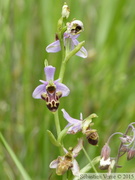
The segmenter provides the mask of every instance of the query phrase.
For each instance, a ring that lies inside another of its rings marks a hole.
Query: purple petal
[[[87,50],[83,47],[75,54],[78,56],[82,57],[83,58],[87,58],[88,57],[88,53]]]
[[[70,37],[73,39],[76,39],[81,35],[79,34],[75,35],[71,35]]]
[[[32,95],[33,97],[33,98],[37,99],[41,99],[41,95],[42,93],[46,93],[46,85],[44,84],[37,86]]]
[[[73,35],[70,33],[65,32],[64,34],[64,38],[68,38],[75,39],[79,37],[80,35],[81,34]]]
[[[48,81],[52,80],[53,82],[54,79],[55,67],[51,66],[46,66],[44,69],[46,77],[47,82]]]
[[[55,84],[59,83],[60,79],[60,78],[56,80],[55,79],[54,84]]]
[[[69,88],[65,85],[62,83],[56,82],[57,80],[53,83],[56,85],[56,89],[57,93],[58,91],[62,92],[62,97],[68,96],[68,95],[70,92]]]
[[[48,82],[43,80],[39,80],[40,82],[47,85],[48,83]]]
[[[78,144],[74,147],[73,152],[73,157],[79,156],[78,155],[82,148],[83,144],[83,140],[84,139],[80,138]]]
[[[74,124],[68,123],[65,128],[67,128],[73,125]]]
[[[63,149],[66,154],[68,153],[68,152],[64,147]]]
[[[60,41],[58,40],[52,43],[46,47],[46,51],[49,53],[53,53],[57,52],[61,50],[60,43]]]
[[[63,112],[64,119],[65,118],[69,123],[74,124],[79,124],[80,122],[83,123],[81,121],[73,118],[69,116],[69,114],[63,109],[60,110]]]
[[[49,166],[51,168],[57,168],[59,161],[60,160],[56,159],[52,161]]]
[[[74,176],[79,176],[80,169],[78,163],[74,158],[72,162],[73,164],[73,168],[72,166],[71,170]]]
[[[86,49],[83,47],[75,54],[78,56],[82,57],[83,58],[87,58],[88,54]],[[72,39],[74,45],[77,46],[79,42],[75,39]]]
[[[75,124],[70,127],[67,132],[67,134],[75,134],[80,131],[82,130],[82,122],[77,123],[79,124]]]
[[[69,33],[65,32],[64,35],[64,40],[67,38],[71,38],[72,35]]]

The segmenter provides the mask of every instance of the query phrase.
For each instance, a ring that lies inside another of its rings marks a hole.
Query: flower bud
[[[134,158],[135,154],[135,149],[130,149],[127,153],[127,160],[132,160],[130,159]]]
[[[123,145],[120,149],[121,152],[128,152],[129,150],[129,148],[128,147]]]
[[[130,143],[132,140],[133,139],[129,136],[125,135],[124,137],[120,137],[121,142],[124,143]]]
[[[110,155],[111,150],[107,143],[103,146],[103,147],[101,151],[101,157],[105,158],[103,159],[106,160],[110,157]]]
[[[62,8],[62,17],[64,18],[68,18],[70,13],[70,10],[67,4],[65,3]]]
[[[108,144],[106,143],[103,147],[101,151],[101,157],[100,164],[99,168],[102,170],[110,169],[110,168],[112,161],[110,158],[110,152],[111,150]]]

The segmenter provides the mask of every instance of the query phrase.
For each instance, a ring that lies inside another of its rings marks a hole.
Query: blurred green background
[[[45,79],[44,70],[44,59],[48,59],[49,63],[57,68],[56,70],[55,79],[57,79],[59,73],[61,61],[61,53],[49,54],[45,51],[45,47],[49,44],[54,41],[57,26],[57,22],[61,15],[61,7],[65,1],[51,0],[11,0],[1,0],[0,3],[0,130],[12,149],[27,172],[33,180],[46,180],[51,176],[53,180],[62,178],[55,175],[54,171],[49,169],[49,165],[52,160],[57,158],[59,154],[58,148],[53,146],[49,140],[46,130],[49,129],[56,135],[56,133],[53,116],[47,109],[44,101],[40,100],[36,100],[32,98],[32,93],[36,86],[40,84],[39,79]],[[99,155],[102,147],[110,135],[117,131],[125,132],[127,125],[134,121],[135,115],[135,9],[135,1],[117,0],[67,0],[71,13],[69,19],[70,22],[73,18],[79,19],[83,21],[85,30],[79,38],[79,41],[85,40],[85,47],[88,51],[89,55],[87,59],[82,59],[74,55],[67,65],[64,82],[71,90],[70,96],[61,99],[60,109],[63,108],[73,117],[78,119],[81,111],[85,119],[92,112],[97,114],[98,118],[94,120],[95,124],[93,128],[97,129],[100,137],[98,146],[94,147],[85,142],[85,146],[89,154],[91,159]],[[2,143],[0,143],[0,179],[5,180],[18,180],[23,179],[12,159]],[[119,164],[124,166],[117,172],[135,172],[135,158],[128,162],[124,155]],[[74,146],[77,142],[76,135],[68,135],[65,139],[65,147]],[[112,156],[116,156],[119,145],[119,139],[117,135],[111,142]],[[77,158],[81,168],[88,163],[82,151]],[[59,111],[61,124],[63,129],[67,123],[63,117],[61,111]],[[98,165],[96,165],[97,170],[100,172]]]

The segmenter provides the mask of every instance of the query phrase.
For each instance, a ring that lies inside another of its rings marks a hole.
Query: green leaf
[[[51,141],[53,145],[58,146],[60,146],[60,144],[56,139],[52,133],[51,131],[47,130],[48,136],[49,134],[50,141]]]
[[[88,163],[85,167],[80,170],[80,173],[85,173],[89,171],[92,167],[90,163]],[[91,162],[93,165],[97,164],[97,162],[98,164],[101,158],[102,157],[98,156],[94,158]]]
[[[10,147],[6,141],[1,133],[0,134],[0,139],[3,144],[7,150],[13,160],[21,174],[22,174],[24,180],[31,180],[31,179],[25,170],[20,162],[17,158],[15,154]]]
[[[74,55],[81,49],[85,42],[86,41],[83,41],[79,43],[73,50],[69,52],[67,56],[66,56],[64,61],[66,62]]]
[[[80,173],[87,173],[92,167],[92,166],[89,162],[85,167],[80,170]],[[99,162],[101,158],[102,157],[98,156],[96,157],[90,162],[94,164],[92,165],[94,165],[98,163],[99,163]],[[80,177],[76,177],[72,180],[80,180]],[[97,172],[97,174],[98,174],[98,173]],[[100,179],[99,178],[99,180],[100,180]]]
[[[67,135],[67,131],[69,127],[68,128],[64,128],[60,133],[58,137],[58,142],[60,142],[61,144],[62,139]]]

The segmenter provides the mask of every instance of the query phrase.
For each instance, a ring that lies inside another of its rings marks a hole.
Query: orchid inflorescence
[[[54,160],[50,163],[50,168],[56,169],[56,175],[62,175],[71,169],[73,176],[78,176],[81,171],[78,163],[75,158],[78,156],[79,152],[83,149],[85,156],[90,157],[87,153],[84,148],[84,140],[86,139],[89,144],[96,146],[98,145],[99,137],[97,130],[92,128],[94,124],[92,119],[99,117],[94,113],[83,119],[82,113],[80,113],[80,119],[74,119],[67,113],[65,109],[61,109],[64,118],[68,123],[65,128],[61,131],[60,123],[58,116],[58,107],[59,109],[60,98],[68,96],[70,92],[70,90],[66,85],[62,83],[65,71],[66,64],[72,56],[76,55],[82,58],[87,58],[88,54],[86,49],[83,47],[84,41],[79,43],[77,39],[80,35],[80,34],[84,29],[83,23],[79,20],[73,20],[70,22],[66,22],[70,14],[70,10],[67,4],[65,3],[62,8],[61,18],[58,21],[58,28],[55,41],[46,47],[46,51],[49,53],[55,53],[61,50],[62,54],[62,59],[60,71],[58,79],[54,80],[54,76],[56,68],[51,65],[48,65],[48,61],[45,59],[45,65],[44,70],[47,81],[41,80],[39,81],[43,84],[37,86],[32,94],[33,98],[37,99],[41,99],[45,101],[47,107],[54,115],[56,129],[58,137],[56,139],[51,131],[47,131],[50,139],[52,143],[60,149],[60,155]],[[84,166],[83,171],[85,173],[92,168],[97,173],[93,163],[100,161],[100,169],[107,169],[110,173],[113,167],[118,168],[118,161],[121,156],[127,153],[127,158],[128,160],[132,159],[135,155],[135,132],[134,123],[129,125],[127,130],[125,134],[121,133],[115,133],[111,135],[107,142],[103,147],[101,152],[101,156],[97,156],[92,162],[88,157],[89,162],[86,166],[86,172]],[[110,139],[116,134],[120,134],[121,144],[119,148],[117,158],[111,158],[110,155],[111,149],[109,145]],[[81,137],[78,141],[78,143],[75,148],[71,147],[67,150],[64,146],[63,140],[66,135],[71,134],[75,134],[79,132],[81,132]],[[126,135],[130,129],[133,134],[132,136]],[[91,166],[88,165],[91,164]]]

